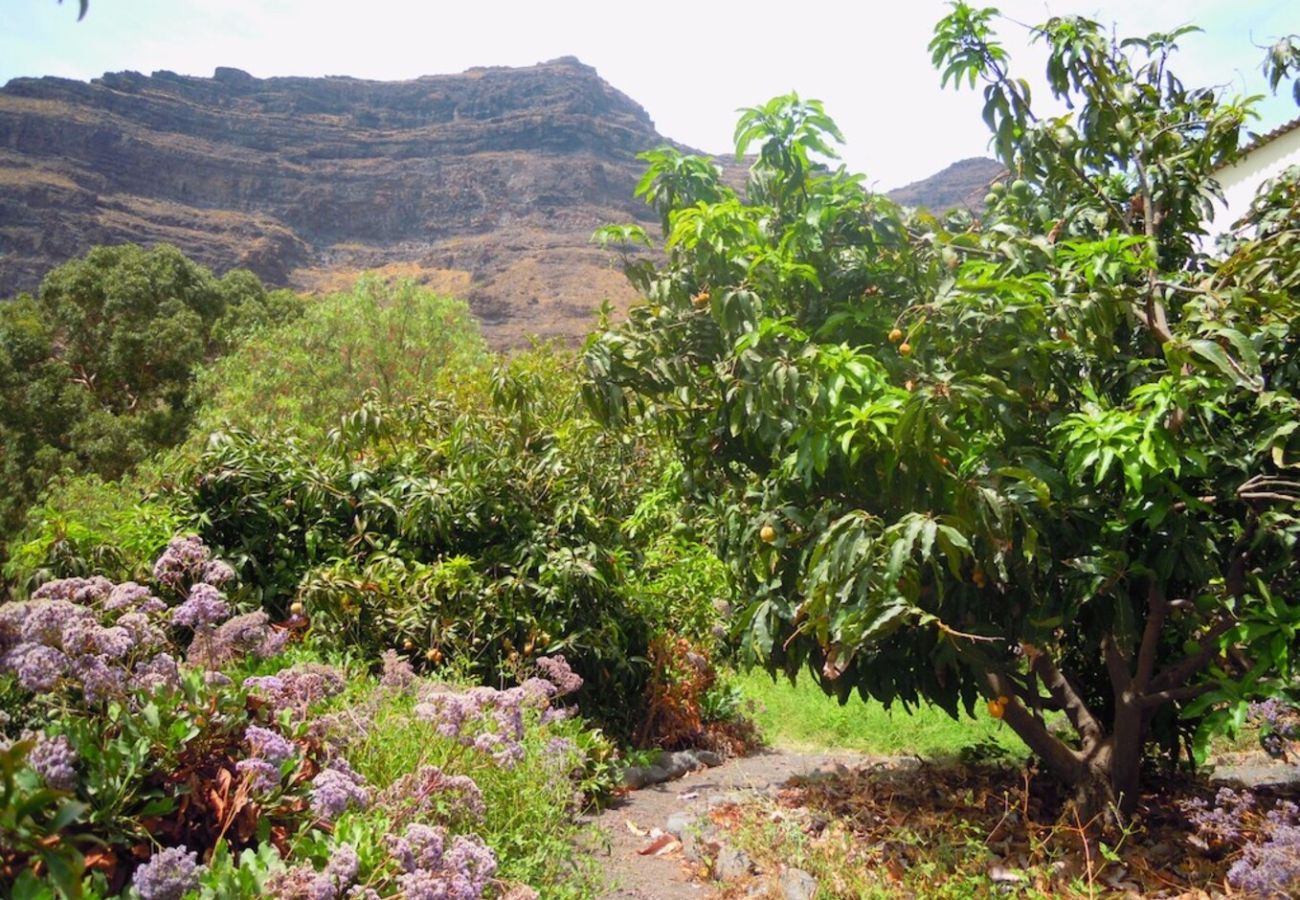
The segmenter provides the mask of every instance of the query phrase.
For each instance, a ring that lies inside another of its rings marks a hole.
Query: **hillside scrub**
[[[937,28],[931,50],[945,81],[982,83],[993,143],[1012,176],[990,189],[986,216],[914,214],[862,189],[860,178],[825,165],[840,134],[818,103],[785,96],[744,112],[735,131],[738,155],[758,149],[744,197],[722,183],[712,163],[665,150],[653,154],[639,193],[662,214],[666,263],[630,258],[625,268],[646,299],[586,348],[588,404],[610,424],[650,420],[674,436],[686,481],[719,521],[717,544],[746,603],[736,624],[751,655],[791,677],[806,668],[828,693],[973,712],[980,700],[1024,740],[1055,778],[1074,789],[1086,822],[1098,813],[1120,823],[1135,806],[1144,759],[1202,759],[1210,737],[1243,723],[1251,698],[1289,696],[1300,590],[1300,483],[1294,477],[1300,385],[1295,331],[1296,171],[1262,192],[1249,224],[1216,257],[1196,243],[1216,189],[1212,173],[1235,153],[1251,103],[1180,83],[1171,62],[1188,29],[1115,43],[1095,21],[1058,17],[1031,31],[1047,52],[1050,90],[1072,108],[1063,117],[1040,118],[991,29],[995,13],[958,3]],[[636,225],[604,230],[605,240],[650,242]],[[1063,736],[1047,726],[1050,712],[1062,713],[1074,732]]]

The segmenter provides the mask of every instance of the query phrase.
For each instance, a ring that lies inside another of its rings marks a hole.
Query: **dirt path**
[[[604,865],[607,887],[602,896],[606,900],[674,900],[709,897],[713,893],[711,885],[691,880],[681,852],[662,857],[642,856],[637,852],[649,843],[649,838],[637,835],[627,827],[627,821],[646,833],[653,828],[665,829],[670,816],[679,813],[703,815],[711,796],[737,791],[763,792],[774,789],[793,776],[836,767],[861,765],[869,758],[849,752],[805,753],[772,749],[751,757],[729,760],[720,766],[690,774],[681,779],[631,792],[625,799],[590,820],[605,833],[610,845],[596,850]]]

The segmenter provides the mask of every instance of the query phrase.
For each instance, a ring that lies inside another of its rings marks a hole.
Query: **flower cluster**
[[[1200,798],[1193,798],[1180,804],[1190,821],[1195,826],[1200,837],[1212,844],[1235,844],[1241,840],[1247,828],[1247,818],[1254,813],[1256,801],[1254,795],[1247,790],[1237,791],[1227,787],[1218,789],[1213,805]]]
[[[87,702],[96,703],[120,697],[135,689],[150,690],[179,683],[179,671],[167,630],[174,624],[194,630],[189,660],[192,664],[216,667],[248,653],[266,657],[280,650],[288,633],[271,628],[263,612],[238,617],[216,628],[232,611],[217,585],[229,583],[234,574],[228,565],[213,559],[198,537],[175,539],[154,567],[165,585],[179,592],[185,579],[202,578],[189,586],[185,601],[172,610],[147,587],[131,581],[116,584],[102,577],[58,579],[40,586],[28,601],[0,605],[0,671],[13,672],[21,686],[32,692],[49,692],[61,686],[80,690]]]
[[[389,649],[382,654],[381,661],[382,665],[381,686],[392,689],[403,690],[415,683],[416,676],[410,662],[393,650]]]
[[[476,782],[468,775],[448,775],[436,766],[426,765],[397,779],[378,796],[376,804],[388,812],[390,821],[397,827],[406,822],[436,818],[444,820],[463,819],[478,821],[485,817],[486,807],[482,793]]]
[[[322,820],[333,821],[351,806],[365,809],[369,802],[369,794],[363,778],[342,759],[338,758],[330,762],[328,767],[319,772],[312,781],[311,794],[312,809]]]
[[[153,570],[154,580],[182,594],[186,587],[195,582],[203,581],[211,558],[210,551],[196,534],[174,538],[156,562]],[[224,569],[214,572],[218,579],[225,575]]]
[[[168,848],[156,853],[134,873],[132,884],[144,900],[180,900],[188,892],[197,888],[201,869],[197,862],[197,854],[182,847]]]
[[[550,657],[541,657],[536,662],[536,667],[544,678],[555,686],[558,696],[564,696],[574,693],[581,688],[583,681],[581,677],[572,671],[563,655],[558,654]]]
[[[1269,833],[1264,841],[1246,846],[1242,855],[1229,870],[1227,878],[1230,885],[1250,895],[1273,900],[1282,900],[1300,895],[1300,825],[1297,814],[1300,810],[1293,803],[1286,803],[1269,815]]]
[[[209,629],[231,616],[231,609],[224,596],[216,587],[201,582],[192,586],[184,603],[173,610],[171,618],[173,623],[196,630]]]
[[[1274,758],[1286,759],[1289,744],[1300,740],[1300,713],[1297,709],[1274,698],[1249,705],[1249,717],[1260,726],[1260,741],[1262,749]]]
[[[51,738],[43,734],[38,736],[27,758],[27,765],[40,775],[48,787],[57,790],[71,792],[76,789],[77,779],[75,768],[77,756],[67,738],[61,735]]]
[[[389,836],[390,854],[403,870],[397,880],[404,896],[410,900],[479,900],[496,871],[497,863],[494,854],[476,835],[458,835],[447,847],[447,834],[444,829],[420,824],[408,825],[403,837]]]
[[[276,715],[288,710],[295,719],[300,721],[306,718],[310,706],[342,691],[345,686],[345,678],[334,668],[319,664],[307,664],[294,667],[269,676],[254,676],[244,679],[243,686],[250,691]]]
[[[189,649],[188,657],[191,663],[210,669],[215,669],[251,655],[258,658],[268,658],[281,653],[291,634],[288,630],[271,626],[269,616],[262,609],[233,617],[213,630],[197,634]]]
[[[575,692],[582,684],[581,677],[572,672],[563,656],[539,658],[536,666],[543,676],[531,678],[518,687],[502,690],[480,687],[461,693],[435,687],[424,692],[414,710],[416,717],[435,724],[439,733],[491,756],[501,766],[511,768],[523,758],[524,709],[541,710],[544,723],[563,717],[568,712],[551,708],[553,699]]]

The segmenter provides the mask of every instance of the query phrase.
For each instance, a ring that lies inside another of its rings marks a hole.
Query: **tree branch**
[[[1197,650],[1167,668],[1152,679],[1150,686],[1153,692],[1159,692],[1182,685],[1211,659],[1218,639],[1237,624],[1235,617],[1225,614],[1211,628],[1199,643]]]
[[[1133,689],[1139,693],[1145,691],[1153,675],[1156,655],[1161,635],[1169,609],[1169,603],[1158,581],[1152,577],[1148,590],[1148,613],[1138,653],[1136,672],[1133,679]]]
[[[1143,695],[1139,701],[1144,709],[1152,709],[1169,702],[1193,699],[1214,690],[1217,686],[1213,684],[1200,684],[1180,687]]]
[[[1030,661],[1031,669],[1037,673],[1054,700],[1070,720],[1073,727],[1080,737],[1085,748],[1089,748],[1104,739],[1105,731],[1093,715],[1080,695],[1044,652],[1038,651]]]

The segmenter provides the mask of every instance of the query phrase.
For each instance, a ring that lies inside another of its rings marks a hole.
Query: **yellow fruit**
[[[1005,708],[1010,703],[1010,699],[1006,695],[1002,695],[997,698],[998,702]]]
[[[441,662],[442,658],[441,652],[436,648],[431,648],[425,653],[426,658],[430,663],[437,664]]]
[[[1001,698],[988,701],[987,706],[990,715],[996,719],[1001,719],[1005,711],[1005,704],[1001,703]]]
[[[976,568],[972,575],[972,580],[977,588],[983,588],[986,584],[986,577],[982,571]]]
[[[702,309],[708,306],[710,302],[710,293],[706,290],[702,290],[693,296],[691,300],[692,306],[697,309]]]
[[[402,645],[404,650],[408,651],[408,652],[414,649],[414,642],[409,638],[404,640]]]
[[[760,530],[760,539],[764,542],[770,544],[776,540],[776,531],[773,526],[769,524],[764,524]]]
[[[305,608],[303,603],[299,601],[294,601],[289,608],[290,613],[295,616],[302,615]]]
[[[902,355],[907,356],[911,354],[912,350],[910,343],[904,342],[898,346],[898,352]]]
[[[898,344],[903,338],[903,333],[901,329],[895,328],[888,333],[888,340],[892,343]]]

